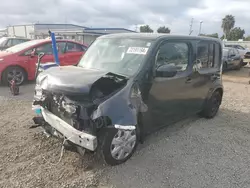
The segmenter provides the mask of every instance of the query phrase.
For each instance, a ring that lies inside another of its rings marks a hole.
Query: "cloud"
[[[38,0],[34,1],[26,0],[10,0],[1,2],[0,22],[0,26],[3,27],[14,24],[22,24],[38,22],[43,23],[70,23],[94,27],[122,27],[134,29],[136,25],[148,24],[155,30],[160,26],[164,25],[170,28],[172,33],[181,34],[188,34],[191,18],[194,18],[193,29],[194,36],[198,33],[200,20],[203,20],[202,29],[202,33],[212,33],[217,32],[222,34],[221,23],[222,18],[227,14],[231,14],[235,16],[236,22],[236,26],[239,26],[245,29],[248,34],[250,30],[250,26],[248,26],[247,22],[250,18],[248,11],[250,4],[249,0],[172,0],[168,1],[156,0],[108,0],[104,1],[98,0]]]

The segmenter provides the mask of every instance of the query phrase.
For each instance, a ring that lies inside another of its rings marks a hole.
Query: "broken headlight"
[[[76,112],[77,108],[77,106],[73,104],[66,103],[64,100],[62,103],[62,107],[66,112],[70,114],[74,114]]]
[[[41,99],[43,95],[42,90],[42,88],[38,85],[36,85],[35,88],[35,96],[34,97],[38,99]]]

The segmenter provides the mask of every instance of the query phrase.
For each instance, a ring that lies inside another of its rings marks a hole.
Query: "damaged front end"
[[[132,130],[136,129],[138,112],[142,112],[147,110],[146,106],[142,101],[139,88],[131,81],[127,78],[123,76],[107,72],[93,71],[85,70],[81,68],[73,67],[55,67],[45,71],[40,74],[37,79],[33,104],[33,109],[37,112],[37,117],[34,118],[34,122],[42,126],[48,134],[60,137],[65,138],[71,143],[94,152],[97,147],[101,130],[111,128]]]

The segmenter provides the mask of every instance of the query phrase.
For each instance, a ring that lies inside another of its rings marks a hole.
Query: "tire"
[[[242,62],[244,61],[241,60],[239,64],[239,65],[236,66],[235,70],[240,70],[241,68],[243,63]]]
[[[215,117],[219,109],[222,99],[221,93],[219,91],[215,91],[212,95],[206,102],[204,107],[201,113],[200,114],[201,116],[205,118],[210,119]]]
[[[224,62],[223,65],[222,72],[224,73],[227,69],[227,62]]]
[[[109,128],[105,133],[101,147],[101,152],[103,160],[107,163],[107,164],[112,166],[121,164],[125,162],[132,156],[136,149],[138,144],[138,137],[136,131],[137,130],[130,131],[130,136],[131,134],[130,140],[133,140],[133,142],[127,142],[127,146],[132,146],[130,147],[124,147],[125,142],[121,140],[121,139],[126,137],[125,132],[129,134],[129,131],[113,128]],[[131,152],[127,153],[125,152],[119,160],[119,154],[121,154],[126,150]],[[120,140],[119,142],[116,140]],[[120,144],[117,143],[121,142],[120,143]],[[130,150],[127,149],[129,148]]]
[[[8,85],[12,78],[13,79],[15,76],[16,85],[18,85],[18,86],[23,84],[26,80],[26,73],[21,67],[15,66],[11,66],[13,67],[8,67],[3,73],[2,80],[4,85]]]

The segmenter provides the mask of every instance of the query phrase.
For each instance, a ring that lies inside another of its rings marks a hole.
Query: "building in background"
[[[71,24],[43,24],[38,23],[34,24],[24,25],[19,25],[7,26],[7,34],[8,36],[12,36],[25,37],[31,39],[41,39],[49,37],[48,32],[50,30],[55,33],[56,36],[63,36],[63,38],[73,40],[87,44],[89,44],[98,37],[102,35],[114,33],[121,33],[136,32],[134,31],[122,28],[92,28]]]
[[[0,37],[8,36],[7,35],[7,28],[2,28],[4,29],[0,29]]]

